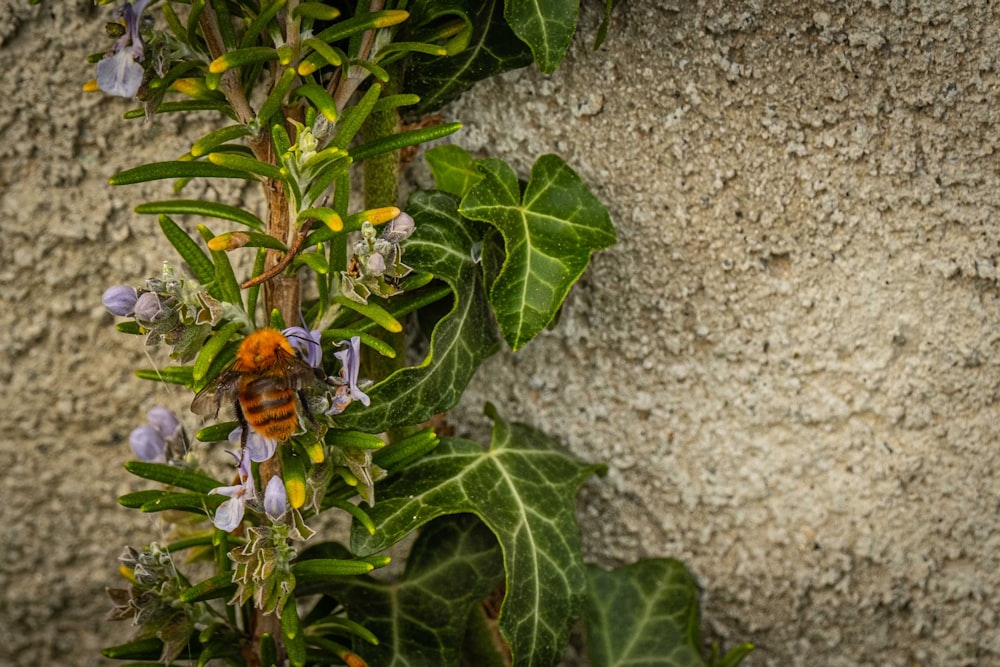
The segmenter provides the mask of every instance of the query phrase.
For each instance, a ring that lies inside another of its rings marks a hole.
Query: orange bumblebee
[[[237,419],[242,427],[241,445],[246,448],[249,427],[263,437],[277,441],[287,440],[297,431],[299,422],[296,401],[297,394],[311,422],[303,390],[313,384],[324,380],[322,372],[314,368],[300,358],[285,336],[275,329],[263,328],[251,333],[242,341],[233,364],[194,397],[190,410],[196,414],[210,416],[217,415],[223,401],[233,400]]]

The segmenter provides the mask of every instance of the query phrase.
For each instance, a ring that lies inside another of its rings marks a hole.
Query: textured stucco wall
[[[502,353],[487,363],[452,420],[474,433],[483,432],[482,401],[493,400],[505,416],[533,423],[566,441],[582,457],[609,463],[609,476],[586,485],[580,504],[587,555],[604,566],[663,554],[685,559],[705,587],[706,632],[725,643],[751,639],[760,646],[747,665],[1000,665],[997,456],[1000,307],[998,283],[1000,168],[996,154],[1000,20],[995,3],[940,0],[878,2],[672,2],[632,0],[618,10],[606,48],[589,49],[601,2],[585,2],[582,35],[562,69],[550,78],[525,70],[482,85],[446,113],[467,123],[457,143],[509,160],[525,172],[537,155],[558,151],[610,206],[621,243],[598,257],[569,300],[559,326],[516,355]],[[105,624],[103,587],[114,582],[114,558],[123,543],[148,541],[159,529],[154,521],[115,507],[115,495],[134,487],[121,467],[128,432],[154,402],[185,403],[128,377],[144,354],[112,331],[98,300],[105,285],[151,276],[170,254],[150,219],[129,212],[144,195],[167,196],[167,186],[110,190],[106,176],[153,155],[182,153],[197,122],[118,123],[123,104],[77,92],[89,73],[81,58],[101,45],[101,13],[84,0],[49,3],[41,10],[4,0],[0,4],[0,239],[1,441],[0,664],[90,665],[98,645],[123,639],[128,628]]]

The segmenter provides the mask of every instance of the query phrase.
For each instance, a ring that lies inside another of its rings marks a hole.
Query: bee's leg
[[[246,448],[249,431],[249,425],[246,419],[239,401],[235,401],[235,413],[238,422],[241,428],[241,451]]]
[[[302,409],[303,413],[309,422],[314,427],[318,427],[318,423],[311,411],[308,404],[307,396],[304,390],[298,389],[297,393]]]

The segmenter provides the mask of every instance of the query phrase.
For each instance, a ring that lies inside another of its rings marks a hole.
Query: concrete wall
[[[607,461],[610,475],[587,484],[579,504],[588,558],[605,566],[666,554],[686,560],[705,588],[705,632],[726,644],[749,639],[760,646],[747,665],[1000,665],[998,566],[1000,319],[998,280],[1000,169],[996,155],[1000,21],[995,3],[954,1],[758,2],[631,0],[617,11],[607,47],[590,49],[601,2],[585,2],[581,34],[564,66],[550,78],[525,70],[482,85],[445,113],[468,124],[455,141],[527,169],[538,154],[559,152],[608,204],[620,234],[619,246],[599,255],[569,300],[559,326],[516,355],[502,353],[487,363],[452,420],[464,431],[482,433],[481,402],[492,399],[507,417],[533,423],[560,437],[585,459]],[[101,621],[121,544],[146,542],[161,530],[155,521],[115,507],[115,495],[137,487],[121,468],[128,433],[153,403],[183,405],[186,399],[128,378],[132,367],[149,364],[135,342],[115,334],[99,303],[104,286],[151,276],[171,254],[150,219],[129,212],[144,196],[168,196],[165,185],[111,190],[106,176],[144,159],[182,153],[200,121],[121,124],[122,103],[78,92],[91,73],[81,59],[101,47],[102,12],[79,0],[30,9],[18,0],[4,0],[0,18],[0,285],[1,460],[0,663],[90,665],[99,645],[122,640],[129,628]]]

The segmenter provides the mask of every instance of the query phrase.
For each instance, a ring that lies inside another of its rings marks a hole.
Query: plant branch
[[[348,66],[346,78],[335,78],[330,85],[336,85],[336,91],[331,91],[338,111],[344,109],[346,105],[357,89],[369,73],[362,68],[355,66]],[[357,58],[359,60],[367,60],[371,53],[375,38],[375,29],[365,31],[362,35]],[[372,0],[369,7],[370,12],[381,11],[385,6],[384,0]]]
[[[219,87],[236,114],[239,121],[246,125],[255,118],[256,114],[250,104],[240,83],[238,69],[229,69],[221,75]],[[199,18],[199,24],[203,32],[210,56],[213,60],[225,54],[226,50],[218,22],[218,16],[210,4],[206,5]],[[248,138],[248,142],[257,159],[264,160],[268,151],[269,141],[265,134],[258,136],[252,136]]]
[[[292,245],[279,261],[265,271],[241,284],[241,288],[245,289],[268,281],[275,277],[289,265],[296,255],[301,249],[312,223],[312,218],[304,223],[302,228],[296,237]]]

